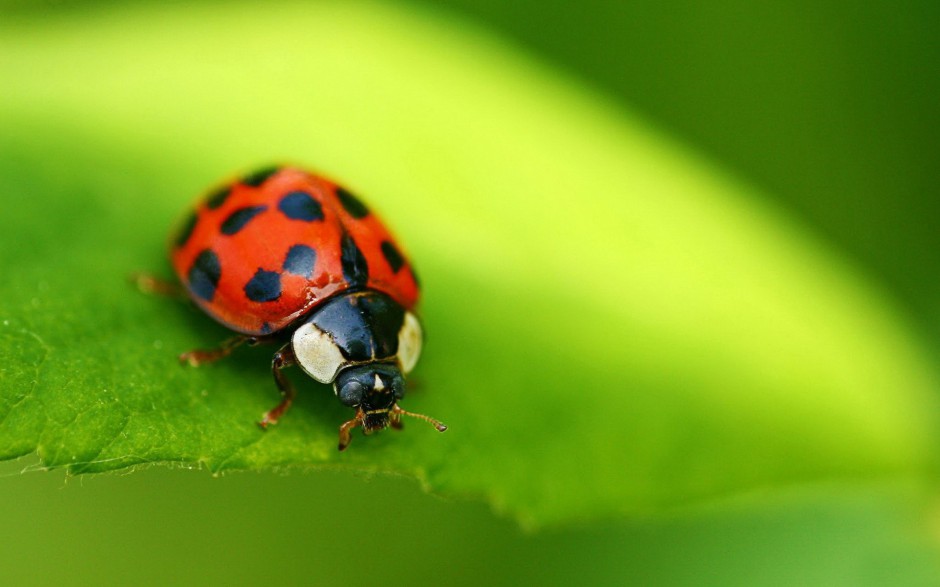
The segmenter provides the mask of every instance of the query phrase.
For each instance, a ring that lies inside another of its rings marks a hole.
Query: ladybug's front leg
[[[291,343],[287,343],[275,354],[272,363],[272,372],[277,386],[281,393],[282,401],[274,408],[264,414],[259,424],[262,428],[266,428],[270,425],[276,424],[278,420],[287,410],[290,406],[295,396],[295,389],[282,370],[296,364],[296,359],[292,348]]]
[[[255,344],[258,340],[254,337],[243,335],[238,335],[224,341],[219,348],[213,349],[196,349],[183,353],[179,357],[179,361],[195,367],[208,363],[213,362],[230,355],[233,351],[244,343]]]

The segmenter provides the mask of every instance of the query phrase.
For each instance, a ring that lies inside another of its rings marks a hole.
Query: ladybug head
[[[389,425],[390,412],[397,402],[404,394],[404,380],[397,366],[389,364],[370,364],[350,367],[340,372],[334,383],[336,393],[342,403],[347,406],[357,408],[357,416],[361,415],[361,425],[367,434],[385,428]]]
[[[354,418],[344,423],[340,428],[339,450],[344,450],[351,440],[350,430],[361,425],[366,435],[391,425],[396,428],[401,428],[401,416],[406,415],[420,418],[429,422],[442,432],[446,430],[446,426],[437,421],[422,415],[409,413],[398,407],[397,402],[404,397],[404,380],[398,366],[383,362],[349,367],[341,371],[336,378],[334,384],[335,392],[343,404],[356,409],[356,414]]]

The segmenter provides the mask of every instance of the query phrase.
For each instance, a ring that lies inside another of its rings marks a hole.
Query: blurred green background
[[[453,5],[522,41],[591,84],[601,88],[759,185],[885,284],[906,305],[912,320],[936,345],[940,335],[940,232],[937,228],[940,169],[936,162],[940,147],[940,4],[926,0],[757,3],[744,0],[647,2],[597,1],[581,3],[545,2],[536,11],[529,2],[452,0],[429,5]]]
[[[410,480],[331,473],[297,475],[235,474],[216,479],[197,471],[150,469],[132,474],[65,479],[61,473],[18,474],[33,461],[4,464],[0,487],[4,526],[0,572],[2,584],[256,584],[344,584],[373,580],[391,584],[536,584],[771,585],[932,585],[940,583],[937,561],[940,519],[934,498],[917,483],[903,480],[848,486],[839,483],[744,496],[699,509],[644,519],[615,519],[527,534],[483,504],[428,497]],[[915,330],[924,349],[940,350],[938,185],[940,16],[936,2],[802,2],[785,5],[738,2],[510,2],[454,0],[434,3],[396,3],[403,11],[428,10],[500,33],[536,58],[559,66],[571,81],[600,91],[756,186],[811,230],[896,304],[905,327]],[[122,11],[121,4],[4,2],[1,14],[33,24],[93,12]]]

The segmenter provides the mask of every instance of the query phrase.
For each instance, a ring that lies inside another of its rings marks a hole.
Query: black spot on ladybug
[[[262,324],[260,331],[263,334],[269,334],[272,332],[272,328],[270,324],[266,322]]]
[[[222,206],[231,193],[231,186],[227,185],[219,188],[208,196],[205,203],[209,209],[216,209]]]
[[[289,250],[283,264],[283,269],[289,273],[301,276],[308,278],[312,277],[317,258],[316,251],[311,247],[304,245],[294,245]]]
[[[221,275],[221,268],[219,259],[215,252],[210,249],[205,249],[196,258],[188,273],[189,288],[192,293],[207,301],[212,301]]]
[[[222,223],[220,229],[223,234],[231,236],[239,232],[255,217],[266,210],[268,206],[260,205],[262,206],[246,207],[240,208],[232,212]]]
[[[337,187],[336,193],[344,209],[354,218],[359,219],[363,218],[369,214],[368,208],[357,198],[347,190],[341,187]]]
[[[401,254],[394,244],[389,241],[383,241],[381,244],[381,250],[386,260],[394,273],[398,272],[404,264],[404,260]]]
[[[348,234],[344,233],[341,242],[341,263],[343,274],[350,287],[362,287],[368,282],[369,274],[368,265],[365,257],[355,242]]]
[[[270,166],[265,168],[261,169],[243,177],[240,181],[242,184],[253,187],[260,187],[268,179],[279,171],[279,167],[275,166]]]
[[[264,270],[259,268],[252,278],[244,287],[245,294],[251,301],[258,302],[267,302],[274,301],[280,298],[281,292],[281,278],[278,272]]]
[[[197,215],[192,211],[181,226],[176,238],[175,243],[177,247],[182,247],[190,238],[197,222]]]
[[[294,191],[289,193],[281,199],[278,205],[279,210],[289,219],[311,222],[325,219],[324,217],[321,204],[308,193],[301,191]]]

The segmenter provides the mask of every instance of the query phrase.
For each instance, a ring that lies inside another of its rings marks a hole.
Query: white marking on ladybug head
[[[338,371],[345,365],[346,361],[339,348],[328,334],[322,331],[312,324],[308,323],[299,327],[292,336],[292,348],[298,364],[309,376],[322,383],[331,383],[335,378]]]
[[[410,312],[406,312],[402,327],[399,332],[399,343],[397,356],[401,366],[402,374],[407,375],[415,366],[421,353],[423,336],[421,326],[416,316]]]
[[[374,390],[380,392],[385,390],[385,387],[383,383],[378,374],[375,374]]]

